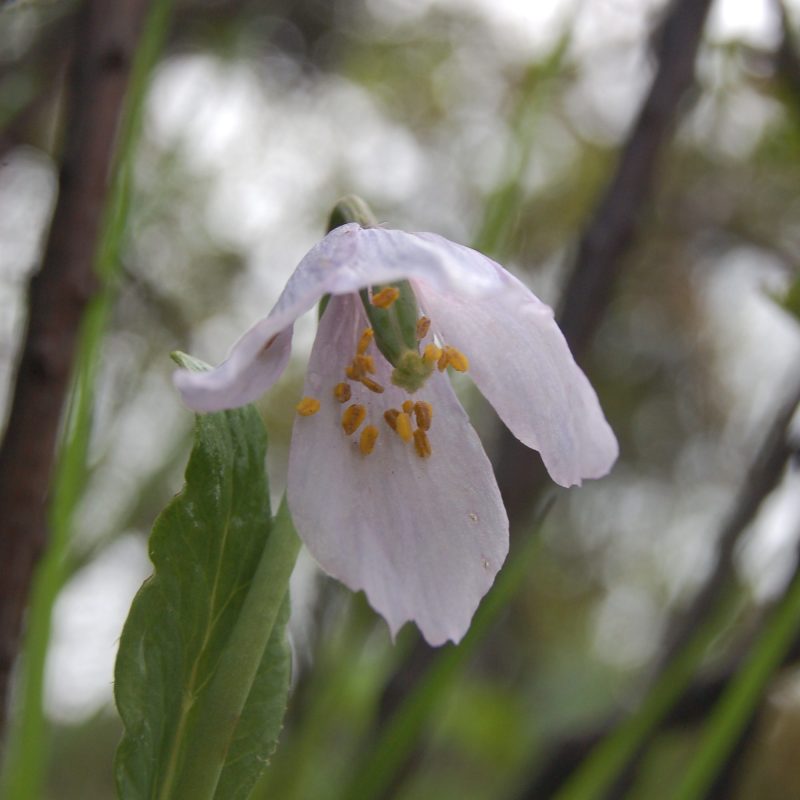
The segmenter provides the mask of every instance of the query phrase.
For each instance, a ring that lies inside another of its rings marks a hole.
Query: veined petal
[[[617,441],[604,416],[597,397],[587,378],[575,362],[550,308],[539,300],[520,282],[496,264],[504,289],[478,300],[455,293],[444,293],[435,285],[422,280],[413,283],[424,312],[432,319],[433,328],[445,343],[455,346],[466,354],[470,362],[469,374],[513,434],[527,446],[539,451],[553,480],[563,486],[580,485],[582,478],[597,478],[607,474],[619,454]]]
[[[390,384],[390,368],[382,357],[376,357],[374,378],[386,388],[378,395],[353,382],[351,402],[366,407],[366,424],[377,425],[380,435],[370,455],[360,453],[357,434],[347,437],[339,424],[343,407],[333,397],[332,388],[343,379],[343,369],[355,352],[358,339],[367,322],[357,296],[333,297],[322,318],[310,361],[304,393],[321,401],[321,409],[313,416],[296,418],[291,445],[287,491],[294,522],[303,541],[322,568],[354,590],[364,590],[372,606],[385,617],[393,634],[408,620],[414,620],[431,645],[462,639],[481,598],[488,590],[508,551],[508,523],[491,467],[478,438],[444,375],[436,373],[413,399],[431,402],[434,418],[429,432],[432,454],[424,459],[386,425],[382,412],[392,407],[399,409],[408,395]]]
[[[367,286],[386,283],[408,277],[423,276],[427,282],[443,290],[455,290],[467,294],[488,294],[503,287],[496,273],[489,265],[494,263],[474,251],[432,234],[416,234],[380,228],[364,229],[353,222],[333,230],[304,257],[292,275],[270,314],[256,323],[235,343],[225,361],[209,372],[195,374],[181,369],[175,373],[174,381],[186,405],[198,411],[215,411],[240,405],[253,401],[271,386],[284,370],[290,354],[292,324],[302,314],[309,310],[326,294],[349,294]]]

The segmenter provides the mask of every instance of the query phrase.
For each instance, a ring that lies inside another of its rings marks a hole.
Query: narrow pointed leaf
[[[186,486],[158,518],[150,542],[150,555],[156,570],[135,598],[121,638],[115,676],[115,698],[126,730],[115,761],[118,790],[122,800],[148,798],[246,798],[275,746],[285,708],[291,665],[285,632],[288,610],[287,582],[299,547],[287,513],[271,524],[265,467],[266,437],[261,420],[252,407],[197,417],[194,446],[186,472]],[[183,367],[202,368],[183,359]]]

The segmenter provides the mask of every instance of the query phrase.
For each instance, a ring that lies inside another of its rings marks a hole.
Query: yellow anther
[[[314,398],[306,396],[297,404],[296,409],[301,416],[310,416],[318,412],[320,407],[320,401]]]
[[[466,372],[469,367],[468,357],[456,348],[451,346],[446,346],[444,349],[448,359],[447,364],[457,371],[460,372]]]
[[[352,363],[347,365],[344,369],[344,374],[352,381],[360,381],[364,376],[364,370],[358,362],[354,358]]]
[[[366,352],[374,336],[374,332],[372,328],[366,328],[361,335],[357,347],[357,354],[362,355]]]
[[[442,351],[439,347],[432,343],[430,343],[425,346],[422,357],[425,363],[430,366],[436,363],[442,355]]]
[[[400,296],[400,290],[395,287],[386,287],[372,296],[372,305],[382,309],[389,309]]]
[[[439,358],[437,362],[437,367],[440,372],[442,372],[445,370],[449,363],[450,356],[447,347],[443,350],[442,350]]]
[[[426,458],[430,456],[432,452],[430,442],[425,431],[419,428],[413,432],[414,445],[415,451],[420,458]]]
[[[333,394],[336,400],[341,403],[347,402],[351,396],[351,387],[346,383],[342,382],[335,385],[333,390]]]
[[[397,409],[389,409],[383,413],[384,419],[389,427],[394,431],[397,431],[397,419],[400,413]]]
[[[365,419],[366,413],[364,406],[357,404],[352,404],[346,408],[342,416],[341,423],[344,432],[348,435],[353,434],[359,427]]]
[[[414,408],[414,401],[407,399],[402,404],[402,409],[405,413],[410,415]]]
[[[416,326],[416,337],[418,341],[424,339],[430,329],[431,321],[430,319],[422,315],[418,320]]]
[[[379,435],[378,429],[372,425],[367,425],[364,428],[360,436],[359,443],[359,447],[362,454],[367,455],[371,453],[374,448]]]
[[[409,414],[403,412],[399,412],[395,422],[395,429],[396,431],[403,441],[408,442],[412,440],[412,423]]]
[[[361,371],[362,374],[367,373],[373,374],[375,371],[375,365],[373,356],[361,355],[360,354],[355,356],[353,363],[354,368]]]
[[[433,410],[431,403],[424,401],[417,401],[414,405],[414,412],[418,428],[424,431],[429,430],[431,425]]]
[[[363,385],[371,391],[379,394],[384,392],[384,387],[380,384],[373,380],[367,377],[363,377],[359,380]]]

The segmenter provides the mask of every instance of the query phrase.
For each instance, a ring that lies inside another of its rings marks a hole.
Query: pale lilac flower
[[[420,340],[420,352],[438,353],[437,346],[451,346],[456,366],[462,353],[468,358],[470,376],[515,436],[540,453],[553,481],[565,487],[607,474],[617,456],[617,443],[590,384],[574,360],[548,306],[499,265],[475,251],[430,233],[410,233],[349,223],[333,230],[302,259],[270,314],[245,333],[219,367],[207,373],[175,372],[175,382],[186,404],[197,411],[214,411],[251,403],[275,383],[288,362],[294,321],[327,295],[331,296],[318,327],[305,381],[305,398],[294,424],[289,461],[288,502],[299,535],[322,568],[354,590],[364,590],[372,606],[387,619],[393,635],[407,620],[415,621],[430,644],[461,640],[482,597],[488,591],[508,551],[508,521],[488,458],[450,384],[447,372],[436,369],[413,395],[392,383],[392,366],[364,333],[370,326],[359,290],[407,279],[431,329]],[[373,371],[344,375],[360,351]],[[408,413],[399,432],[383,417],[403,413],[403,402]],[[410,441],[409,421],[422,432]]]

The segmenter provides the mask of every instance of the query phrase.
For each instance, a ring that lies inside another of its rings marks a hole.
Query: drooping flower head
[[[587,379],[575,362],[549,308],[497,263],[475,251],[430,233],[411,233],[350,223],[335,228],[302,259],[270,314],[243,335],[220,366],[206,374],[177,370],[174,380],[186,404],[197,411],[216,411],[250,403],[273,385],[288,364],[294,320],[322,300],[322,311],[292,434],[287,489],[289,506],[299,535],[322,568],[354,590],[364,590],[372,606],[385,617],[393,634],[408,620],[414,620],[431,645],[460,640],[508,552],[508,521],[488,458],[450,384],[448,370],[467,372],[513,434],[540,454],[554,482],[566,487],[607,474],[617,457],[617,443]]]

